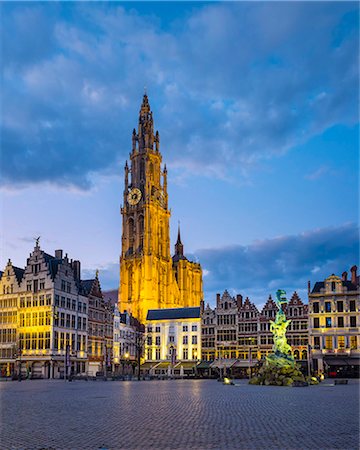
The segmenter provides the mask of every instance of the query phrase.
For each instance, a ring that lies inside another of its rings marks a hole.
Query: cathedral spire
[[[154,135],[154,127],[152,114],[149,103],[147,94],[145,92],[143,99],[140,109],[139,116],[138,138],[139,144],[139,148],[140,152],[145,151],[148,149],[153,150],[154,148],[154,142],[158,136],[156,138]]]
[[[177,241],[175,245],[175,255],[182,256],[180,257],[184,256],[183,253],[183,245],[181,241],[180,228],[180,221],[178,224],[178,232]]]

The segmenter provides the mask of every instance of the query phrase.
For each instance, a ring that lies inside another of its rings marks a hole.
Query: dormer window
[[[336,289],[336,284],[333,280],[333,282],[331,282],[331,290],[334,292]]]

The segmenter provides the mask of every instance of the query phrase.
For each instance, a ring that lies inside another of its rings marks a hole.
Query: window
[[[46,305],[50,306],[51,304],[51,295],[49,294],[47,295],[46,296]]]
[[[44,317],[44,312],[39,312],[39,326],[43,326],[44,325],[45,315]]]
[[[80,302],[78,302],[78,311],[81,312],[82,307],[82,303]]]
[[[197,336],[195,335],[196,336],[192,336],[192,344],[197,344]]]
[[[70,326],[70,314],[66,314],[66,327],[69,328]]]
[[[350,348],[353,349],[357,349],[357,336],[350,336]]]
[[[350,300],[349,304],[349,308],[351,312],[352,312],[356,311],[356,307],[355,300]]]
[[[174,343],[175,341],[174,336],[169,336],[169,342]]]
[[[314,348],[316,349],[320,349],[320,337],[316,336],[314,338]]]
[[[60,302],[59,301],[59,295],[55,295],[55,306],[59,306]]]
[[[160,326],[156,326],[155,328],[155,332],[159,333],[160,331]]]
[[[331,290],[334,291],[336,290],[336,285],[334,281],[332,282],[331,283]]]
[[[350,316],[350,327],[354,327],[358,326],[356,324],[356,316]]]
[[[31,291],[32,286],[31,282],[27,282],[27,290],[28,292]]]
[[[72,310],[76,310],[76,300],[73,299],[72,302]]]
[[[343,301],[337,301],[337,311],[339,312],[343,312]]]
[[[61,280],[61,290],[64,291],[65,291],[66,287],[65,281],[63,280]]]
[[[160,344],[160,336],[156,336],[156,340],[155,343],[158,347]]]
[[[325,320],[325,324],[326,328],[330,328],[332,326],[331,322],[331,318],[330,317],[326,317]]]
[[[332,340],[332,336],[326,336],[325,341],[325,347],[326,349],[331,350],[333,347]]]
[[[45,279],[40,279],[40,283],[39,286],[40,290],[46,289],[45,288]]]
[[[183,349],[183,359],[186,360],[188,359],[188,349]]]
[[[71,283],[69,282],[67,282],[67,292],[70,293],[71,291]]]
[[[83,317],[83,330],[86,330],[87,326],[87,321],[85,317]]]
[[[51,323],[51,313],[52,312],[48,311],[46,313],[45,319],[45,323],[46,325],[50,325]]]
[[[60,316],[60,326],[63,327],[65,326],[65,313],[61,313]]]
[[[188,327],[189,326],[185,325],[183,327],[183,332],[187,332],[188,331]]]
[[[75,328],[75,321],[76,317],[77,316],[73,315],[71,317],[71,327],[74,328]]]
[[[340,349],[344,349],[345,347],[345,337],[343,336],[338,336],[338,348]]]
[[[325,312],[331,312],[331,302],[325,302]]]
[[[155,358],[156,360],[160,360],[161,355],[160,354],[160,349],[156,349],[155,354]]]
[[[62,296],[61,299],[61,307],[64,308],[65,308],[65,297]]]
[[[147,349],[147,359],[150,360],[152,359],[152,350],[151,349]]]
[[[314,325],[312,326],[315,328],[319,328],[319,318],[314,318],[313,321]]]
[[[188,336],[183,336],[183,344],[186,345],[188,344]]]
[[[147,332],[148,331],[150,334],[152,331],[152,326],[148,326]]]
[[[344,318],[342,317],[338,317],[338,327],[344,327]]]
[[[69,310],[71,307],[71,300],[72,299],[68,298],[66,300],[66,306]]]
[[[192,331],[195,332],[197,331],[197,325],[192,325]]]
[[[147,345],[150,346],[152,345],[152,336],[147,336]]]
[[[25,326],[31,326],[31,313],[26,313]]]

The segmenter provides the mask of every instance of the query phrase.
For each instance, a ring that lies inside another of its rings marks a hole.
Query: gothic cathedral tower
[[[170,237],[169,226],[170,212],[168,208],[167,175],[166,167],[161,168],[162,158],[159,148],[160,140],[158,131],[154,134],[153,118],[146,93],[140,108],[138,133],[134,128],[132,138],[132,151],[130,155],[130,167],[125,163],[125,181],[122,213],[122,248],[120,260],[120,276],[119,303],[120,311],[127,311],[144,323],[148,309],[185,307],[190,306],[199,306],[202,299],[202,273],[200,264],[188,261],[183,254],[182,246],[179,235],[174,258],[170,253]]]

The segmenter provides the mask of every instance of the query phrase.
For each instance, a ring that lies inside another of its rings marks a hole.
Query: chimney
[[[311,283],[309,279],[308,284],[308,294],[310,294],[311,290]]]
[[[74,277],[76,281],[80,281],[81,277],[81,268],[80,261],[76,260],[74,260],[72,264],[72,266],[74,273]]]
[[[219,307],[220,305],[220,293],[217,293],[216,296],[216,307]]]
[[[55,258],[58,259],[62,259],[63,257],[63,250],[59,249],[60,250],[55,250]]]
[[[347,281],[347,277],[348,275],[346,271],[345,270],[342,274],[342,281]]]
[[[237,294],[236,297],[236,299],[237,307],[240,308],[242,307],[243,296],[241,294]]]
[[[353,266],[352,266],[350,270],[351,272],[351,280],[352,284],[357,285],[357,266],[355,265]]]

